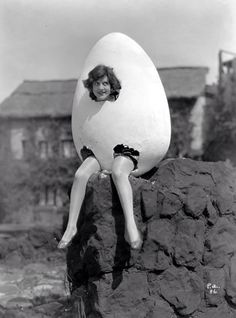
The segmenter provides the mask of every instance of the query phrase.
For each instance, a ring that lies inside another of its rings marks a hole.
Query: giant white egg
[[[133,171],[133,175],[137,176],[143,174],[153,168],[165,155],[168,149],[170,141],[171,131],[170,117],[168,104],[164,89],[155,66],[144,50],[131,38],[121,33],[110,33],[99,40],[92,48],[84,64],[77,86],[75,93],[72,111],[72,131],[74,143],[77,151],[80,157],[80,150],[85,146],[92,150],[95,156],[98,160],[102,169],[111,170],[113,160],[113,148],[118,144],[123,144],[138,150],[140,154],[137,169]],[[89,93],[83,84],[83,80],[88,79],[88,74],[93,68],[99,64],[103,64],[112,68],[116,76],[120,81],[122,86],[118,99],[113,101],[96,102],[89,97]]]

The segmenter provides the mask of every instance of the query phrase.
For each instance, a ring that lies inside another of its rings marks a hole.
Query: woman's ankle
[[[77,232],[77,227],[68,225],[66,228],[65,232],[74,234],[75,233]]]

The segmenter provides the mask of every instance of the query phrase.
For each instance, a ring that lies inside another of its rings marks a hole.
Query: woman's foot
[[[59,248],[57,249],[64,249],[68,247],[71,243],[77,232],[77,229],[69,229],[71,230],[66,230],[64,234],[57,247]]]
[[[140,230],[139,232],[137,228],[129,232],[128,231],[126,228],[125,233],[125,239],[129,244],[132,249],[137,250],[141,248],[143,243],[142,234],[141,236]]]
[[[130,242],[130,245],[132,249],[137,250],[141,249],[143,242],[143,240],[141,235],[139,232],[139,236],[138,240],[137,240]]]

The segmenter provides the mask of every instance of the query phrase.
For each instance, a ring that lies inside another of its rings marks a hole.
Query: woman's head
[[[83,82],[85,87],[89,90],[89,94],[91,98],[92,99],[96,101],[115,100],[118,98],[120,89],[121,89],[121,85],[120,82],[115,75],[112,68],[104,65],[97,65],[94,69],[90,71],[88,75],[88,79],[84,80]]]

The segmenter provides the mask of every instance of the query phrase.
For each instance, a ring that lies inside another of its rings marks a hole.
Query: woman
[[[133,170],[137,169],[139,152],[127,145],[120,144],[114,145],[113,152],[114,150],[113,156],[114,158],[112,166],[112,178],[117,190],[125,218],[125,236],[132,249],[139,249],[142,245],[142,238],[135,222],[133,210],[133,195],[131,186],[129,180],[129,176]],[[69,218],[66,230],[61,240],[58,245],[58,248],[63,249],[69,245],[77,232],[77,223],[81,207],[84,199],[87,183],[92,174],[101,171],[101,167],[99,162],[92,150],[92,149],[87,148],[85,144],[81,151],[82,163],[76,172],[71,191],[71,196]],[[85,87],[88,89],[90,98],[96,102],[101,102],[108,101],[115,102],[119,96],[121,86],[120,82],[115,75],[113,69],[104,65],[98,65],[88,73],[88,79],[83,82]]]

